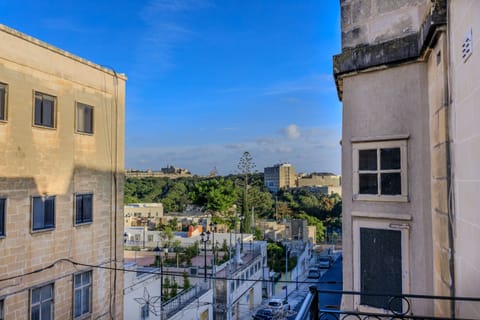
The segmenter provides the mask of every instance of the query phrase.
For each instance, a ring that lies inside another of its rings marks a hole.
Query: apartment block
[[[123,319],[123,273],[114,270],[123,266],[123,195],[125,76],[116,72],[83,59],[0,24],[0,163],[0,319]]]
[[[478,50],[480,25],[480,2],[472,0],[415,0],[411,1],[363,0],[342,0],[342,53],[334,57],[334,72],[338,95],[343,104],[342,159],[344,290],[444,296],[452,299],[398,299],[394,302],[379,296],[344,296],[342,307],[362,311],[393,312],[407,314],[476,319],[480,313],[480,302],[455,300],[460,297],[480,297],[478,284],[480,258],[474,245],[480,241],[480,219],[478,215],[480,182],[479,159],[480,134],[477,102],[480,98],[480,58]]]
[[[279,190],[283,188],[291,188],[295,187],[295,181],[296,179],[294,165],[287,163],[283,163],[281,164],[277,164],[271,167],[264,168],[264,183],[270,192],[276,193]]]

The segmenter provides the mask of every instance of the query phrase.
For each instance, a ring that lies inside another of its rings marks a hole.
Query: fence
[[[475,317],[463,318],[457,316],[455,310],[455,304],[462,303],[474,304],[476,308],[470,308],[479,310],[480,304],[480,298],[470,297],[458,297],[406,294],[381,294],[350,291],[328,290],[319,290],[314,286],[310,286],[310,292],[304,301],[297,314],[295,320],[349,320],[353,319],[360,320],[369,320],[373,319],[380,320],[408,319],[417,320],[421,319],[436,320],[473,320],[478,319],[478,314]],[[318,308],[322,303],[319,294],[326,295],[324,294],[347,296],[353,297],[356,301],[369,301],[370,305],[373,300],[383,304],[381,309],[378,304],[375,311],[345,310],[334,308]],[[418,305],[423,302],[429,306],[432,311],[428,314],[418,314],[413,312],[412,308],[412,304],[416,303]],[[434,309],[437,304],[442,302],[453,308],[446,308],[450,311],[448,315],[436,315]]]
[[[176,296],[162,303],[162,319],[169,319],[176,313],[180,310],[194,301],[210,289],[208,282],[202,284],[196,285],[188,289],[183,291]]]

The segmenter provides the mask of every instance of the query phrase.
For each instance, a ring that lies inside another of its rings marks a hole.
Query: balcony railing
[[[179,311],[194,301],[205,293],[210,289],[209,282],[200,283],[188,289],[181,292],[176,296],[162,303],[162,311],[163,316],[162,319],[169,319]]]
[[[472,304],[478,311],[480,308],[480,298],[470,297],[458,297],[406,294],[381,294],[350,291],[328,290],[319,290],[314,286],[310,286],[310,291],[294,320],[348,320],[352,319],[361,320],[369,320],[373,319],[380,320],[414,319],[443,320],[473,320],[478,319],[478,315],[474,317],[463,318],[458,316],[455,312],[455,304],[462,304],[463,308],[467,304]],[[365,298],[370,301],[383,301],[383,308],[366,308],[358,308],[361,310],[348,310],[340,309],[340,306],[329,306],[321,301],[320,295],[324,296],[329,295],[339,296],[351,298],[354,301],[364,301]],[[435,306],[444,303],[448,314],[438,315],[434,312]],[[428,314],[420,314],[412,310],[412,305],[420,306],[424,304],[422,310],[433,310]]]

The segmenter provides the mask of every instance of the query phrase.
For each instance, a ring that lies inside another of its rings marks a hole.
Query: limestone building
[[[0,158],[0,319],[123,319],[123,273],[98,267],[122,268],[123,252],[123,191],[125,76],[90,62],[0,24]]]
[[[264,183],[270,192],[276,193],[279,190],[283,188],[291,188],[295,187],[295,182],[296,178],[295,174],[295,170],[292,164],[286,163],[277,164],[272,167],[268,167],[264,168]]]
[[[480,259],[475,244],[480,243],[480,196],[480,171],[478,164],[480,157],[480,128],[478,124],[478,103],[480,96],[480,46],[480,1],[470,0],[361,0],[342,0],[342,53],[334,57],[334,73],[339,97],[343,104],[342,159],[344,289],[368,292],[411,293],[457,297],[479,297]],[[355,296],[343,298],[343,307],[348,309],[381,311],[386,309],[418,315],[442,316],[448,318],[479,318],[480,303],[429,299],[423,300],[415,299],[399,300],[389,306],[388,298]]]

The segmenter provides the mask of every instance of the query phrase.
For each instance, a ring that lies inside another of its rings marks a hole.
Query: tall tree
[[[244,218],[243,221],[243,232],[250,233],[251,231],[251,216],[248,212],[248,205],[247,207],[248,201],[247,202],[248,194],[248,180],[249,176],[252,172],[256,165],[255,164],[252,157],[248,151],[245,151],[241,157],[237,166],[240,172],[244,177],[244,188],[243,197],[242,214]]]
[[[226,180],[222,179],[214,179],[204,180],[195,184],[193,190],[190,194],[193,203],[203,207],[207,210],[211,211],[215,216],[215,221],[219,223],[224,223],[226,219],[225,214],[227,210],[231,208],[237,199],[237,194],[233,182],[230,180]],[[215,214],[219,212],[219,215]]]

